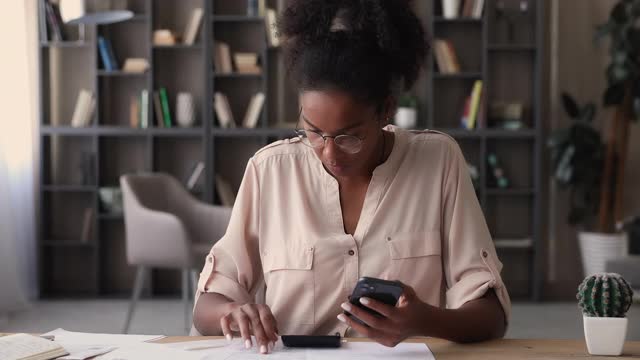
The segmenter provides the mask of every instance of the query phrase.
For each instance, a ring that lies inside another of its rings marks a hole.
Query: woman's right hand
[[[246,304],[234,304],[231,311],[220,318],[220,326],[225,337],[230,341],[233,336],[233,332],[239,332],[244,341],[246,349],[252,346],[251,335],[254,335],[258,344],[261,353],[270,353],[278,338],[278,332],[276,320],[268,306],[263,304],[258,304],[248,303]]]

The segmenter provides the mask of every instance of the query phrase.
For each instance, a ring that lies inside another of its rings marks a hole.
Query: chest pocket
[[[295,324],[309,325],[315,323],[315,287],[313,266],[314,252],[314,247],[297,247],[293,248],[285,248],[279,251],[262,252],[262,264],[265,280],[266,289],[265,294],[265,302],[271,309],[278,323],[287,324],[287,328],[295,327]]]
[[[440,232],[436,231],[430,231],[426,232],[401,232],[388,235],[386,239],[389,253],[391,259],[390,264],[390,276],[394,279],[404,282],[413,286],[418,294],[426,294],[434,291],[426,286],[439,286],[442,276],[441,243]]]

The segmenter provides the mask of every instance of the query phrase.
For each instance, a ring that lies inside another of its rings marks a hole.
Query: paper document
[[[160,335],[131,335],[109,334],[91,333],[71,332],[60,328],[49,332],[43,335],[53,335],[56,342],[60,343],[64,346],[65,344],[80,345],[100,345],[104,346],[108,345],[115,346],[119,346],[144,342],[152,341],[164,338],[166,336]]]
[[[340,348],[330,349],[309,349],[284,347],[281,341],[278,341],[272,353],[268,355],[268,360],[291,360],[295,359],[310,360],[330,359],[341,360],[379,360],[379,358],[405,360],[417,359],[426,360],[436,360],[429,349],[424,343],[402,343],[393,348],[386,347],[377,343],[367,342],[344,342]],[[182,349],[189,353],[198,354],[200,360],[265,360],[265,355],[260,354],[254,339],[254,346],[250,349],[245,349],[243,339],[236,338],[229,344],[224,340],[214,340],[194,341],[179,343],[161,344],[169,349]]]
[[[96,360],[142,360],[146,359],[161,360],[199,360],[203,359],[204,354],[196,352],[183,350],[173,349],[161,344],[143,343],[125,345],[113,351],[94,358]]]

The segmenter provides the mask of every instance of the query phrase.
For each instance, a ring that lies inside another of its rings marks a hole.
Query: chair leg
[[[128,333],[133,313],[135,309],[137,302],[139,299],[144,285],[146,273],[146,268],[142,266],[137,266],[137,272],[134,284],[134,287],[128,310],[126,319],[123,331],[124,334]]]
[[[189,275],[190,269],[182,269],[182,298],[184,309],[184,323],[188,335],[189,330],[191,326],[191,308],[189,298],[190,298],[189,294],[190,288],[189,283],[190,273]]]

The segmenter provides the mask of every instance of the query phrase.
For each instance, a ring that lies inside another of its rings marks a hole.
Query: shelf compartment
[[[131,122],[130,116],[131,112],[131,104],[134,97],[139,102],[141,91],[148,88],[147,76],[106,76],[99,79],[100,96],[98,110],[98,117],[100,126],[129,126]],[[150,112],[149,116],[150,124],[153,118]],[[152,99],[151,92],[150,94],[150,102]]]
[[[72,136],[53,135],[42,137],[43,157],[43,173],[42,182],[48,186],[53,187],[72,187],[74,188],[95,186],[96,182],[95,176],[96,162],[96,158],[94,146],[96,141],[91,137],[79,136]]]
[[[260,16],[233,15],[215,15],[211,18],[213,22],[240,22],[238,23],[265,22],[264,17]]]
[[[86,246],[47,246],[42,249],[42,267],[40,273],[41,277],[42,291],[44,296],[54,296],[58,295],[73,296],[79,296],[96,295],[98,291],[95,273],[96,261],[94,248]]]
[[[136,173],[150,170],[147,164],[148,142],[146,138],[128,137],[105,137],[99,139],[100,154],[99,165],[99,185],[105,187],[118,187],[120,176],[127,173]]]
[[[154,157],[153,171],[167,173],[173,176],[183,184],[186,184],[193,168],[199,161],[203,161],[204,151],[201,139],[179,138],[167,138],[163,137],[153,139],[153,147]]]
[[[42,224],[43,238],[50,244],[76,244],[79,246],[85,246],[95,242],[95,194],[92,192],[47,192],[43,194],[43,202],[42,213],[43,217]],[[83,234],[85,217],[89,213],[88,221],[90,221],[87,228],[88,232]]]

